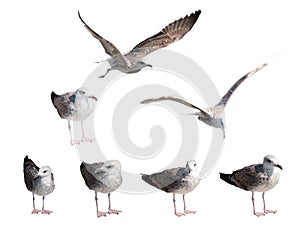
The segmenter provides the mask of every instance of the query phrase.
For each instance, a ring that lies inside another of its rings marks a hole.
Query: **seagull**
[[[32,192],[33,198],[33,209],[32,214],[37,214],[40,212],[43,214],[51,214],[52,212],[53,211],[45,210],[44,207],[44,202],[45,196],[53,192],[53,191],[55,187],[54,182],[54,178],[52,173],[50,167],[46,166],[44,166],[40,168],[36,166],[34,162],[26,156],[24,159],[23,170],[24,174],[24,178],[25,184],[28,190]],[[42,205],[42,210],[40,210],[36,209],[35,204],[35,194],[43,197],[42,200],[43,204]]]
[[[185,34],[191,30],[193,26],[196,22],[202,10],[199,10],[188,16],[188,15],[175,21],[164,28],[159,32],[136,45],[130,52],[123,55],[113,44],[98,34],[88,26],[82,18],[78,10],[78,15],[81,21],[84,25],[87,30],[91,33],[93,37],[100,41],[106,53],[112,57],[107,60],[111,66],[104,75],[98,77],[103,78],[112,70],[118,70],[125,73],[134,73],[139,72],[142,68],[147,67],[153,67],[142,60],[145,56],[158,49],[163,48],[174,42],[179,40],[184,37]]]
[[[220,173],[220,178],[226,182],[239,188],[252,192],[252,199],[253,211],[254,215],[259,216],[257,217],[270,213],[276,213],[278,210],[267,210],[265,206],[265,200],[264,198],[265,192],[270,190],[276,186],[279,180],[280,175],[279,173],[279,169],[282,170],[282,168],[279,164],[275,163],[276,158],[272,155],[268,155],[264,157],[263,164],[257,164],[251,165],[235,171],[231,174]],[[264,211],[262,212],[256,212],[255,208],[254,199],[254,192],[262,192],[263,203]]]
[[[242,82],[246,79],[250,77],[257,72],[267,66],[267,63],[264,64],[249,72],[237,81],[214,107],[207,108],[203,110],[195,105],[184,100],[176,97],[170,96],[165,96],[157,98],[147,99],[141,102],[141,104],[146,104],[159,101],[174,101],[195,109],[200,111],[192,114],[198,116],[198,120],[199,120],[210,126],[217,128],[221,128],[223,132],[223,138],[225,138],[224,114],[224,110],[227,103],[233,93]]]
[[[116,160],[110,160],[108,161],[90,164],[82,162],[80,166],[80,170],[85,183],[89,189],[95,191],[95,195],[96,207],[97,217],[107,216],[105,214],[118,214],[122,211],[118,210],[111,209],[111,203],[110,194],[114,191],[120,186],[122,182],[121,167],[120,162]],[[108,195],[109,204],[108,211],[104,212],[98,210],[98,201],[97,194],[98,192],[103,193],[107,193]]]
[[[68,125],[70,136],[70,141],[71,145],[78,144],[82,142],[91,142],[95,139],[85,137],[83,125],[83,120],[87,118],[93,111],[95,107],[97,99],[96,96],[88,95],[85,89],[80,88],[73,92],[69,92],[61,95],[57,95],[53,90],[51,94],[51,99],[54,106],[56,108],[59,115],[62,119],[68,119]],[[72,135],[70,121],[80,121],[82,130],[82,139],[78,140],[72,139]]]
[[[192,191],[197,187],[200,182],[200,173],[198,169],[196,161],[191,160],[186,163],[186,167],[181,167],[169,169],[163,171],[158,173],[150,174],[152,175],[141,174],[144,181],[153,186],[168,193],[173,193],[173,197],[174,211],[175,215],[179,217],[188,214],[195,214],[197,211],[191,211],[186,209],[185,196],[188,193]],[[182,213],[177,212],[176,205],[175,194],[183,194],[184,212]]]

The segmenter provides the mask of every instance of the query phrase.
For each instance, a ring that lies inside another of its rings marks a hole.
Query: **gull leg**
[[[269,213],[274,213],[274,214],[278,211],[276,210],[267,210],[265,206],[265,199],[264,198],[265,192],[262,193],[263,203],[264,209],[264,213],[268,214]]]
[[[95,197],[96,205],[96,209],[97,217],[100,217],[105,216],[106,218],[106,212],[102,212],[98,210],[98,202],[97,193],[95,190]]]
[[[71,145],[80,144],[80,141],[78,140],[72,139],[72,133],[71,129],[70,120],[68,120],[68,126],[70,137],[70,141]]]
[[[44,202],[45,196],[43,196],[42,201],[42,211],[41,209],[42,214],[48,214],[48,215],[52,213],[53,213],[53,211],[45,210],[44,207]]]
[[[173,193],[173,197],[174,211],[175,215],[179,217],[181,216],[185,216],[185,214],[183,213],[178,213],[176,209],[176,202],[175,197],[175,193]]]
[[[197,212],[195,211],[191,211],[186,209],[185,196],[185,194],[183,194],[184,209],[184,213],[187,214],[194,214]]]
[[[110,69],[107,69],[106,73],[104,75],[97,77],[100,78],[104,78],[112,69],[113,68],[108,68]]]
[[[94,142],[92,141],[96,139],[94,139],[85,137],[83,123],[83,121],[81,121],[82,136],[82,140],[80,141],[85,142]]]
[[[31,213],[34,214],[38,214],[39,210],[35,208],[35,200],[34,193],[32,193],[33,197],[33,209]]]
[[[264,215],[266,214],[263,212],[256,212],[255,209],[254,196],[254,192],[252,192],[252,197],[253,211],[254,215],[256,215],[258,217]]]
[[[119,214],[121,212],[123,211],[111,209],[111,204],[110,193],[108,193],[109,204],[108,211],[109,214]]]

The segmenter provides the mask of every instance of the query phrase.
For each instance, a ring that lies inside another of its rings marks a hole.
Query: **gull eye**
[[[194,167],[196,167],[196,163],[194,163]]]
[[[48,170],[44,170],[43,173],[46,173],[47,171]]]

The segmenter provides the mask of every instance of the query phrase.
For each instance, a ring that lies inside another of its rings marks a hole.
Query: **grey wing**
[[[96,176],[99,171],[104,163],[103,162],[88,164],[89,163],[82,162],[85,167],[88,171],[88,172],[94,176]]]
[[[125,59],[117,48],[110,42],[98,34],[92,29],[88,26],[82,18],[78,10],[78,15],[81,21],[84,25],[87,30],[92,34],[92,36],[98,40],[100,40],[99,41],[103,47],[106,53],[112,57],[120,61],[125,63],[126,61]]]
[[[194,13],[188,16],[188,15],[175,21],[164,28],[158,33],[152,36],[141,42],[132,49],[127,55],[140,59],[152,52],[158,49],[165,47],[174,42],[179,40],[184,37],[185,34],[191,30],[193,26],[196,22],[201,12],[200,9]]]
[[[218,104],[217,105],[217,106],[222,105],[226,106],[227,103],[233,93],[244,80],[250,77],[257,72],[262,69],[266,66],[267,66],[267,63],[266,63],[262,65],[249,72],[239,79],[228,91],[222,98]]]
[[[83,178],[85,182],[85,183],[89,189],[94,190],[98,185],[97,179],[94,176],[94,167],[90,166],[92,164],[87,164],[83,162],[82,162],[80,166],[80,170]]]
[[[189,107],[192,108],[199,110],[202,115],[208,117],[210,117],[210,115],[198,107],[193,104],[186,101],[182,99],[176,97],[168,96],[165,96],[156,98],[148,99],[147,99],[141,102],[141,104],[146,104],[154,102],[163,101],[168,101],[166,100],[173,101],[180,103]]]
[[[149,184],[159,189],[163,189],[162,190],[173,183],[180,178],[181,180],[184,170],[185,172],[185,168],[179,167],[178,168],[168,169],[164,171],[157,173],[156,173],[149,175],[142,174],[142,179]]]
[[[24,178],[25,184],[28,190],[31,191],[33,190],[33,182],[34,178],[38,175],[39,167],[35,165],[35,163],[30,159],[26,156],[24,160],[23,168]]]
[[[262,180],[266,179],[267,176],[263,173],[262,165],[260,164],[254,164],[256,165],[252,165],[233,172],[230,179],[239,187],[245,190],[250,190],[254,187],[258,185]]]

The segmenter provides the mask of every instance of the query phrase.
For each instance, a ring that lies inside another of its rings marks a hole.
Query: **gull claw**
[[[108,214],[117,214],[117,215],[121,212],[123,211],[120,210],[108,209]]]

